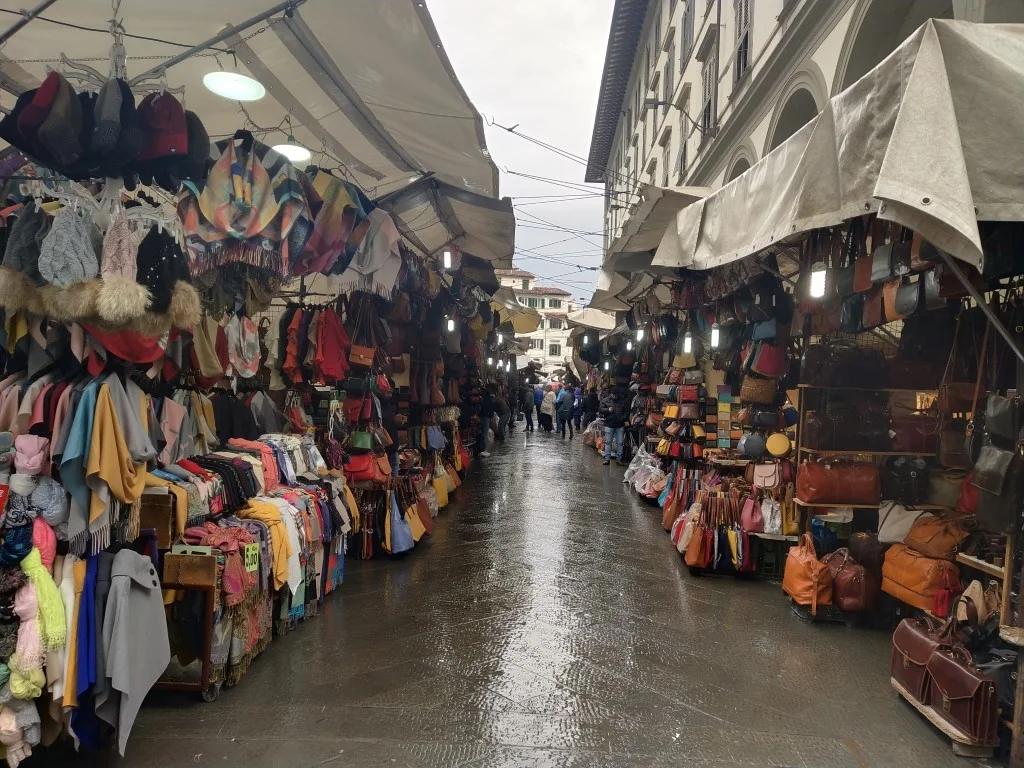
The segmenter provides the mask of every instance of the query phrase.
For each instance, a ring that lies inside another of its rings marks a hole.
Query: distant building
[[[537,284],[538,278],[530,272],[519,269],[496,269],[495,273],[502,287],[511,288],[520,304],[537,310],[542,319],[539,328],[531,334],[519,336],[520,340],[527,342],[529,347],[527,354],[531,362],[538,363],[546,374],[566,366],[571,357],[569,346],[569,332],[566,316],[577,309],[577,305],[569,292],[559,288]]]

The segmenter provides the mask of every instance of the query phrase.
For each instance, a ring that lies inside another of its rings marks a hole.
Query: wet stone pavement
[[[883,632],[799,623],[776,584],[690,577],[660,525],[660,513],[625,490],[622,467],[603,467],[597,454],[577,440],[518,433],[470,476],[442,517],[433,541],[400,561],[347,562],[345,582],[317,616],[271,646],[239,684],[208,705],[189,695],[151,696],[139,715],[124,759],[102,758],[91,764],[164,768],[172,766],[485,768],[490,766],[623,768],[773,766],[841,768],[975,765],[952,755],[949,743],[893,692],[888,681],[889,636]]]

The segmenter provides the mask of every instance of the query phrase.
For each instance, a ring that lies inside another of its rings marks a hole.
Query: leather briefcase
[[[928,663],[936,649],[947,641],[940,628],[926,619],[909,618],[901,621],[893,634],[890,667],[891,677],[916,700],[922,704],[929,705],[930,687],[930,678],[927,667]]]
[[[969,651],[961,647],[940,647],[933,652],[927,664],[930,692],[930,701],[933,711],[943,719],[969,736],[973,741],[990,745],[997,743],[998,698],[995,681],[976,667]]]
[[[905,544],[895,544],[887,551],[883,562],[881,590],[910,606],[929,611],[932,607],[934,595],[947,581],[947,573],[954,582],[959,579],[959,571],[955,565],[945,560],[929,558],[910,549]]]
[[[906,546],[926,557],[955,561],[960,545],[969,537],[969,533],[958,521],[947,518],[930,516],[917,518],[904,540]]]

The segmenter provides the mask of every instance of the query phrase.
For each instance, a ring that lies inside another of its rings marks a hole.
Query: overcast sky
[[[509,127],[584,159],[588,154],[608,34],[613,0],[429,0],[428,7],[460,82],[484,119]],[[545,282],[568,290],[586,303],[592,293],[597,272],[577,269],[601,265],[603,185],[583,185],[585,164],[561,156],[492,125],[486,125],[487,145],[501,172],[501,196],[513,196],[517,221],[515,265],[549,279]],[[513,175],[505,170],[564,181],[573,188]],[[574,235],[557,227],[595,234]]]

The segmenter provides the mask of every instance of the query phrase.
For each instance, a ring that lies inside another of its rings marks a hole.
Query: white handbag
[[[764,529],[764,533],[769,534],[778,535],[782,535],[782,520],[781,505],[773,497],[767,496],[761,501],[761,507]]]
[[[920,510],[908,509],[900,503],[895,501],[883,501],[879,509],[879,516],[878,539],[881,544],[901,544],[912,526],[917,519],[927,514]]]

